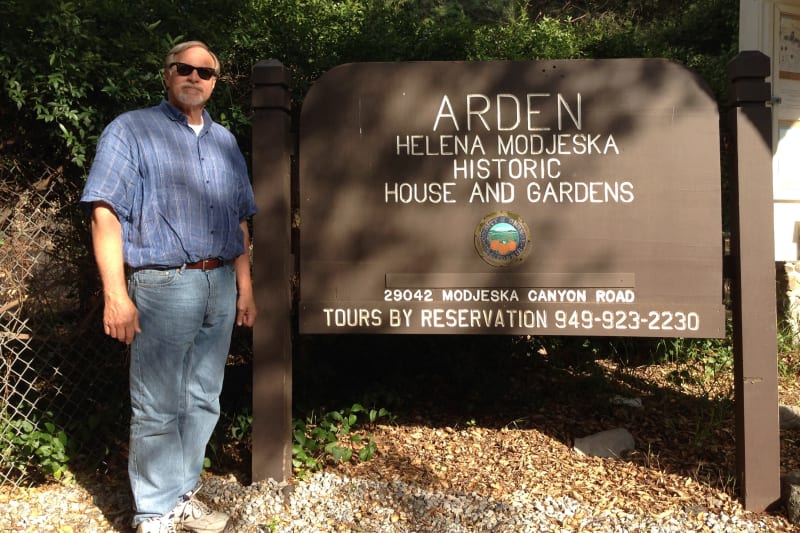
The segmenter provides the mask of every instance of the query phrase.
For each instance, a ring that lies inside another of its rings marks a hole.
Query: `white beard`
[[[194,89],[195,85],[191,83],[184,83],[179,87],[176,96],[179,102],[185,105],[195,107],[204,105],[207,100],[204,93],[200,90]],[[193,89],[190,90],[183,90],[188,87]]]

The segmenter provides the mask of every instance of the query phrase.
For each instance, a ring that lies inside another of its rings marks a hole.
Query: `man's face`
[[[165,84],[167,88],[167,98],[170,103],[185,112],[193,108],[202,107],[210,97],[216,82],[216,76],[212,76],[205,81],[194,68],[186,75],[179,74],[177,66],[171,66],[165,70]],[[210,54],[201,47],[192,47],[177,55],[174,61],[195,67],[205,67],[213,70],[215,66],[214,60]]]

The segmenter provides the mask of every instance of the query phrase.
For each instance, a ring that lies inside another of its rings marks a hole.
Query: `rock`
[[[781,477],[781,499],[785,506],[788,520],[795,525],[800,526],[800,472],[795,471],[787,474]]]
[[[575,439],[573,448],[577,452],[583,455],[602,457],[619,457],[624,453],[635,449],[634,439],[631,433],[623,427],[605,431],[582,438]]]
[[[784,405],[779,405],[779,413],[780,429],[800,429],[800,407]]]
[[[643,408],[642,400],[639,398],[628,398],[618,395],[614,395],[610,400],[611,403],[615,405],[621,405],[629,407],[638,408]]]

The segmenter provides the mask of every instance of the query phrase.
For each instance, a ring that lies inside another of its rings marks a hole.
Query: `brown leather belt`
[[[209,270],[215,269],[221,267],[225,264],[225,261],[217,258],[209,258],[211,259],[206,259],[192,263],[187,263],[185,266],[186,269],[200,269],[204,271]]]
[[[196,269],[204,271],[212,270],[224,266],[227,262],[218,258],[212,258],[210,259],[206,259],[199,261],[185,264],[185,269]],[[126,273],[138,272],[138,271],[151,269],[160,271],[179,270],[183,267],[180,266],[170,267],[160,267],[146,266],[134,268],[131,268],[126,265]]]

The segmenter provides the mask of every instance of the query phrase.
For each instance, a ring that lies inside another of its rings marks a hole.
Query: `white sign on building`
[[[773,101],[773,187],[775,223],[775,261],[795,261],[800,259],[800,0],[740,0],[740,50],[759,50],[772,59],[771,78]]]

